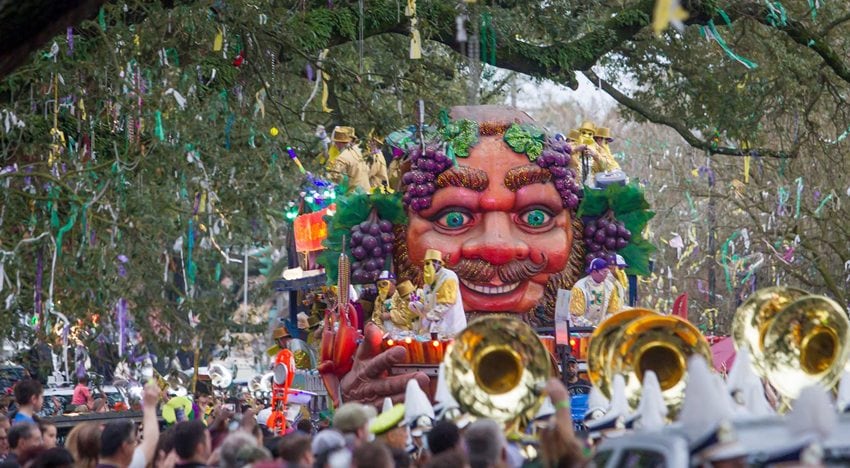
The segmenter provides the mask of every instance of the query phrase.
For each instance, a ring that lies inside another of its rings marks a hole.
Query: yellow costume
[[[353,190],[358,187],[366,192],[370,192],[369,173],[369,167],[359,151],[356,147],[344,147],[335,160],[326,167],[330,179],[339,185],[347,176],[349,190]]]
[[[390,162],[388,173],[388,179],[390,188],[394,191],[398,191],[401,190],[401,186],[402,170],[400,161],[397,157]]]
[[[592,164],[590,168],[591,174],[602,172],[606,172],[620,169],[619,165],[614,159],[607,147],[607,145],[603,146],[594,141],[594,137],[603,135],[597,135],[597,132],[606,133],[604,138],[608,138],[608,128],[596,128],[594,124],[589,121],[584,121],[577,131],[578,137],[576,143],[571,144],[571,148],[575,150],[577,146],[584,145],[588,154],[592,159]],[[578,167],[578,176],[583,179],[581,159],[582,154],[579,151],[573,151],[573,164]],[[570,137],[576,135],[571,132]]]
[[[368,158],[368,162],[370,167],[369,175],[369,179],[372,190],[376,192],[383,190],[386,184],[389,189],[389,181],[386,160],[381,150],[385,140],[376,135],[373,129],[369,134],[369,145],[370,154]]]
[[[396,291],[390,299],[386,300],[379,298],[375,301],[375,311],[373,312],[372,319],[375,324],[388,331],[411,331],[417,316],[409,307],[409,294],[405,298]],[[390,318],[389,323],[385,322],[382,317],[384,313],[390,313]]]
[[[369,173],[369,181],[372,191],[379,191],[383,188],[385,183],[388,183],[388,173],[386,161],[381,151],[378,150],[372,153],[369,159],[370,168]]]
[[[339,126],[334,129],[332,138],[334,146],[328,150],[328,161],[325,167],[328,172],[328,178],[339,185],[347,177],[349,192],[358,187],[366,192],[370,192],[369,175],[369,166],[363,157],[359,149],[354,144],[355,137],[353,128]]]
[[[570,311],[572,324],[578,326],[597,326],[606,316],[619,312],[621,308],[621,301],[614,282],[604,280],[599,284],[589,275],[576,282],[570,294]]]
[[[612,140],[610,136],[610,129],[603,127],[601,127],[596,129],[595,137],[603,140],[600,142],[595,142],[594,152],[595,150],[600,158],[594,161],[593,172],[604,172],[621,169],[619,165],[614,158],[606,142]]]
[[[421,325],[423,333],[435,333],[443,337],[452,337],[467,327],[467,322],[459,292],[459,282],[456,274],[442,266],[442,253],[433,249],[427,249],[424,261],[423,277],[425,282],[422,300],[422,311],[424,315]]]

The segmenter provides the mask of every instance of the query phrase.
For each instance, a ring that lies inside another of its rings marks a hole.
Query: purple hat
[[[589,273],[603,269],[608,268],[608,263],[605,259],[601,258],[597,258],[592,260],[586,270],[586,273],[590,274]]]

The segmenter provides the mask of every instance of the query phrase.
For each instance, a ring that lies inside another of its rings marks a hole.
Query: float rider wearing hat
[[[609,264],[609,269],[611,274],[607,280],[612,282],[617,290],[617,293],[620,299],[620,304],[625,305],[628,294],[628,280],[624,270],[629,266],[621,255],[616,254],[614,262]]]
[[[570,309],[572,324],[578,326],[597,326],[606,316],[619,312],[621,308],[621,304],[614,283],[606,280],[610,274],[608,262],[601,258],[592,260],[586,271],[588,275],[576,282],[571,292],[570,299]]]
[[[610,129],[606,127],[598,127],[594,136],[594,141],[601,150],[601,158],[605,167],[605,171],[610,171],[621,168],[614,158],[609,148],[608,144],[614,140],[610,134]]]
[[[353,144],[356,137],[353,128],[339,126],[334,129],[332,137],[333,145],[329,150],[326,168],[329,178],[335,183],[340,184],[347,178],[349,191],[359,188],[366,192],[370,192],[369,175],[369,167],[357,146]]]
[[[582,178],[601,172],[607,172],[620,169],[619,165],[602,146],[597,143],[596,135],[600,130],[591,121],[584,121],[581,126],[577,129],[579,134],[578,146],[573,148],[574,157],[578,157],[583,153],[592,158],[593,161],[586,173],[581,161],[577,161],[582,169]],[[604,129],[609,133],[608,129]]]
[[[369,165],[369,180],[372,192],[389,191],[389,185],[387,163],[381,149],[384,143],[384,139],[375,134],[373,129],[369,134],[367,145],[368,154],[365,159]]]
[[[390,272],[385,270],[379,275],[376,285],[379,292],[374,304],[372,319],[374,323],[392,335],[399,332],[412,330],[413,323],[417,315],[409,310],[409,296],[413,289],[412,283],[405,281],[396,288],[396,277]]]
[[[421,317],[421,333],[434,333],[442,337],[452,337],[466,327],[466,318],[461,298],[457,274],[443,266],[442,253],[434,249],[427,249],[424,260],[423,278],[424,282],[422,303],[411,303],[411,307],[416,309]]]
[[[380,326],[386,331],[392,334],[400,332],[414,331],[418,317],[417,313],[411,310],[410,304],[412,295],[415,291],[415,288],[409,280],[405,280],[397,286],[395,293],[392,297],[388,307],[381,317],[381,323],[375,320],[375,317],[373,313],[373,321]],[[379,293],[380,295],[381,280],[379,280]],[[376,311],[378,305],[376,300]]]

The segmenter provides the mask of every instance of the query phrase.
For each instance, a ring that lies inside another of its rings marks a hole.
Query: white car
[[[44,402],[42,411],[37,414],[41,417],[54,417],[75,412],[72,402],[74,390],[74,387],[55,387],[53,388],[47,387],[44,392]],[[126,398],[122,392],[117,388],[113,386],[103,386],[101,387],[107,398],[108,402],[108,408],[112,410],[118,402],[128,403]],[[98,389],[92,389],[91,392],[94,398],[98,398],[100,394]]]

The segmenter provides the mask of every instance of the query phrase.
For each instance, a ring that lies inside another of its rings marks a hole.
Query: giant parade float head
[[[567,143],[547,137],[524,112],[494,106],[454,107],[450,120],[424,145],[410,150],[410,169],[402,178],[403,200],[409,222],[399,227],[395,241],[395,267],[400,277],[421,285],[421,266],[427,249],[441,250],[446,266],[458,274],[464,308],[469,316],[485,313],[505,313],[518,314],[535,322],[551,322],[558,289],[571,287],[583,269],[584,249],[581,237],[581,223],[576,214],[583,190]],[[533,314],[538,305],[546,312],[540,317]]]

